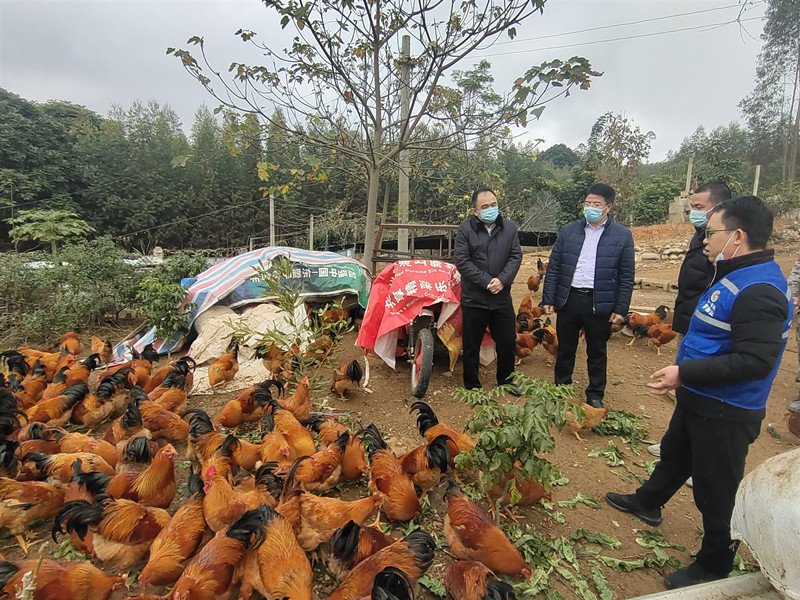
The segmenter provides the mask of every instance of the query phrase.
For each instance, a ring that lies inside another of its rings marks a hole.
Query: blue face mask
[[[693,226],[697,228],[703,228],[708,224],[707,211],[704,211],[692,209],[690,212],[689,219]]]
[[[479,217],[481,221],[487,224],[490,224],[494,223],[499,215],[499,209],[496,205],[479,211]]]
[[[584,207],[583,211],[584,217],[589,223],[596,223],[603,218],[603,209],[594,207]]]

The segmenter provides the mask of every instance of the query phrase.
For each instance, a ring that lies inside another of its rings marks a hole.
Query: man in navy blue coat
[[[630,230],[612,221],[609,216],[615,196],[614,188],[598,182],[589,189],[584,202],[584,218],[564,226],[559,233],[551,254],[544,283],[542,306],[546,314],[557,313],[556,329],[558,340],[558,352],[555,367],[554,379],[556,384],[571,384],[580,330],[584,330],[587,352],[587,366],[589,382],[585,391],[587,404],[602,409],[606,385],[607,345],[612,323],[621,324],[628,312],[634,283],[635,261],[633,239]]]

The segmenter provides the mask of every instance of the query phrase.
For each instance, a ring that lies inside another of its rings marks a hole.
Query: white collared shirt
[[[595,284],[594,280],[595,276],[595,272],[597,249],[600,238],[608,221],[607,220],[597,227],[593,227],[588,221],[585,227],[585,239],[576,266],[571,286],[577,288],[594,288]]]

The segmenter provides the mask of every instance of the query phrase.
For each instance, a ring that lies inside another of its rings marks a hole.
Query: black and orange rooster
[[[332,384],[330,390],[338,393],[340,398],[344,399],[347,391],[351,389],[358,389],[362,376],[362,370],[357,359],[342,365],[334,372]]]

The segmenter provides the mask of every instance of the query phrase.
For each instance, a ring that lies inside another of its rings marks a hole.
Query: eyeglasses
[[[737,231],[734,229],[735,230],[726,229],[722,229],[714,230],[706,229],[705,234],[705,238],[708,239],[715,233],[722,232],[726,232]]]

